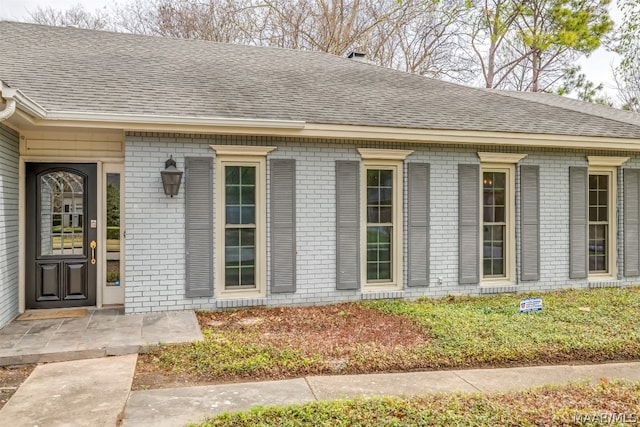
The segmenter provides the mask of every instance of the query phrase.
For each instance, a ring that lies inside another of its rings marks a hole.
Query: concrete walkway
[[[138,355],[129,355],[116,357],[82,360],[38,365],[27,379],[0,411],[0,425],[22,427],[44,426],[48,427],[79,426],[116,426],[129,394]]]
[[[194,311],[183,311],[124,315],[123,309],[90,309],[84,317],[43,320],[14,321],[0,330],[0,366],[75,360],[102,357],[114,355],[136,354],[143,351],[148,347],[164,343],[168,344],[189,342],[203,339]]]
[[[601,378],[640,381],[640,362],[574,366],[567,365],[494,369],[482,369],[362,375],[328,376],[316,376],[291,380],[149,390],[132,392],[125,408],[122,426],[145,426],[166,427],[183,426],[188,423],[200,421],[204,416],[247,409],[257,405],[280,405],[361,396],[402,396],[406,397],[437,392],[491,392],[516,390],[551,384],[563,384],[570,381],[589,380],[596,382]]]

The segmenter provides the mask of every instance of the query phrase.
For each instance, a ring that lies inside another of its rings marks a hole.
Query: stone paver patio
[[[183,311],[124,315],[123,309],[90,309],[83,318],[66,318],[62,319],[14,321],[0,330],[0,366],[74,360],[144,352],[146,348],[164,344],[184,343],[203,339],[194,311]]]

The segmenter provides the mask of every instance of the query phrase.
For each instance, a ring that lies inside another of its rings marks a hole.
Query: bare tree
[[[390,22],[393,27],[389,33],[388,38],[394,44],[395,62],[382,64],[391,67],[418,74],[441,78],[445,77],[456,80],[465,80],[465,74],[469,72],[468,64],[459,53],[461,26],[461,18],[466,10],[465,1],[452,0],[434,1],[411,0],[405,2],[402,15]]]
[[[614,49],[621,57],[620,63],[614,71],[614,76],[618,92],[618,96],[624,108],[631,111],[640,112],[640,3],[636,0],[622,0],[619,5],[623,13],[623,20],[617,32],[613,41]]]
[[[29,12],[31,22],[45,25],[58,26],[72,26],[82,28],[102,30],[100,29],[113,29],[111,18],[105,9],[98,9],[93,12],[85,10],[83,6],[79,4],[65,10],[59,10],[49,7],[44,8],[39,6],[34,10]]]
[[[314,2],[301,0],[263,0],[263,4],[268,8],[266,12],[264,30],[261,38],[264,44],[293,48],[315,50],[342,56],[352,50],[364,49],[371,41],[372,36],[378,27],[389,21],[395,14],[399,14],[402,7],[398,2],[373,0],[318,0]]]

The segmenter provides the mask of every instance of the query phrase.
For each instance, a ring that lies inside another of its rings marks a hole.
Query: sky
[[[45,8],[49,6],[54,8],[63,10],[78,4],[83,5],[86,10],[91,11],[104,7],[114,2],[111,0],[0,0],[0,20],[4,19],[13,20],[24,20],[28,15],[28,11],[34,10],[39,6]],[[612,75],[612,67],[617,63],[617,56],[600,48],[587,59],[582,59],[579,63],[582,68],[582,72],[586,74],[587,78],[597,84],[603,83],[609,96],[615,99],[615,86]],[[616,21],[621,20],[621,13],[615,6],[615,0],[614,5],[611,11],[611,17]],[[119,0],[120,3],[126,3],[128,0]]]

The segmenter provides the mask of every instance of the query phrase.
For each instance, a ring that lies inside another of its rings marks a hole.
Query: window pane
[[[381,207],[379,211],[379,222],[382,223],[391,223],[392,221],[392,208],[390,207]]]
[[[225,179],[226,185],[238,185],[240,182],[240,167],[238,166],[226,166],[225,169]]]
[[[231,185],[227,185],[226,188],[225,201],[227,205],[236,205],[240,204],[240,188],[239,186]]]
[[[380,182],[379,171],[374,169],[371,169],[367,170],[367,186],[370,187],[378,187]]]
[[[227,246],[225,249],[225,264],[227,267],[236,266],[239,264],[240,256],[240,248],[238,247]]]
[[[254,224],[255,222],[255,206],[244,206],[242,207],[241,216],[241,223],[244,224]]]
[[[256,167],[240,167],[241,171],[242,185],[246,185],[255,186]]]
[[[105,281],[107,286],[120,286],[120,272],[120,173],[107,173],[105,185],[106,193],[106,236],[107,240],[106,244],[105,275]],[[65,204],[65,212],[71,211],[71,205]]]
[[[225,287],[229,288],[230,287],[239,286],[240,282],[239,269],[235,267],[228,267],[226,268],[225,269]]]
[[[254,205],[255,203],[255,186],[244,186],[242,187],[241,188],[241,203],[244,205]]]
[[[393,183],[393,172],[390,170],[380,170],[380,185],[386,187],[392,187]]]
[[[225,231],[225,244],[227,247],[230,246],[239,246],[241,229],[228,229],[226,230]]]
[[[608,208],[605,206],[598,208],[598,221],[608,221]]]
[[[495,222],[494,213],[493,209],[489,206],[485,206],[483,209],[483,217],[485,222]]]
[[[380,223],[380,209],[377,207],[368,207],[367,210],[367,222],[372,223]]]
[[[62,171],[56,171],[40,176],[40,222],[41,226],[40,235],[40,255],[77,255],[84,254],[83,206],[84,200],[84,177],[73,173]]]
[[[241,269],[241,280],[240,285],[243,286],[251,287],[255,287],[255,268],[253,267],[244,267],[242,268]]]
[[[241,253],[240,264],[244,266],[251,266],[255,265],[255,248],[253,247],[244,247],[241,249]]]
[[[240,206],[227,206],[226,209],[226,223],[229,224],[239,224],[241,223],[240,218]]]
[[[391,263],[389,262],[382,262],[378,264],[378,271],[377,280],[390,280],[391,278]]]
[[[599,205],[607,205],[608,203],[608,192],[605,188],[604,190],[600,190],[597,194],[598,194],[598,201],[597,201]]]
[[[240,229],[241,240],[240,238],[242,246],[255,246],[255,229],[244,228],[246,229]]]

